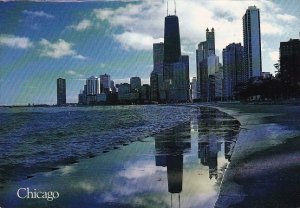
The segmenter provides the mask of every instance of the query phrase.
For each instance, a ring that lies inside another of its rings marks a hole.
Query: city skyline
[[[47,3],[39,4],[32,2],[16,2],[0,3],[1,30],[0,39],[0,70],[0,105],[8,105],[34,103],[43,103],[52,104],[56,103],[56,91],[55,80],[59,77],[67,78],[67,102],[77,102],[78,92],[82,87],[87,77],[108,73],[116,83],[127,81],[133,76],[138,76],[142,78],[142,83],[149,82],[150,73],[153,69],[152,56],[152,44],[163,41],[163,19],[166,15],[166,1],[132,1],[128,2],[120,1],[101,2],[75,3],[60,3],[60,9],[52,9],[58,3]],[[190,55],[190,78],[196,76],[195,50],[199,42],[205,40],[203,32],[206,28],[216,28],[216,56],[222,57],[222,49],[232,42],[242,42],[242,17],[249,5],[255,5],[260,9],[261,19],[263,71],[274,73],[275,69],[273,66],[278,58],[280,41],[286,41],[292,38],[298,38],[298,32],[292,27],[299,24],[299,16],[296,12],[300,7],[297,1],[292,1],[288,6],[279,1],[218,1],[206,2],[193,0],[189,2],[177,1],[177,14],[180,19],[179,23],[181,36],[182,55]],[[172,4],[169,4],[169,13],[172,14]],[[273,17],[271,11],[276,13]]]

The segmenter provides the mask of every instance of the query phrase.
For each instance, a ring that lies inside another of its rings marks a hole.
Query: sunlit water
[[[36,174],[31,178],[7,184],[0,192],[0,199],[4,205],[16,207],[46,206],[55,207],[213,207],[217,197],[222,178],[230,159],[239,131],[239,122],[226,114],[214,109],[204,108],[185,108],[172,106],[178,109],[173,111],[179,113],[178,108],[193,112],[185,116],[189,121],[184,120],[169,122],[174,126],[159,133],[146,137],[140,141],[129,144],[125,142],[117,148],[109,148],[98,156],[94,158],[84,159],[75,164],[64,166],[57,170],[49,172]],[[16,197],[16,190],[21,187],[27,187],[41,191],[56,191],[60,192],[60,197],[51,202],[44,199],[21,200]],[[158,120],[154,125],[161,125]]]

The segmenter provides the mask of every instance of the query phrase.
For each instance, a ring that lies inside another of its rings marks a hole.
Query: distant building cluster
[[[84,85],[84,89],[80,92],[78,100],[79,100],[79,104],[85,105],[108,104],[121,104],[142,103],[150,103],[150,86],[146,84],[142,85],[140,77],[130,77],[130,83],[123,83],[115,85],[114,81],[110,77],[107,73],[98,77],[92,76],[86,80],[86,84]]]
[[[213,101],[234,99],[237,88],[240,83],[244,83],[251,79],[257,79],[263,76],[262,70],[261,51],[260,20],[260,16],[259,9],[254,6],[249,6],[243,18],[243,34],[244,46],[239,43],[232,43],[225,47],[222,52],[223,64],[219,63],[219,58],[215,53],[215,32],[214,28],[206,30],[206,41],[200,42],[196,51],[196,59],[197,73],[196,84],[192,82],[191,86],[193,94],[192,99],[206,102]]]
[[[280,43],[280,62],[274,66],[279,70],[275,79],[270,72],[262,72],[260,17],[260,10],[255,6],[249,6],[243,17],[243,45],[240,43],[231,43],[222,50],[222,57],[223,63],[220,63],[219,57],[216,55],[215,36],[215,28],[206,29],[206,40],[199,43],[196,52],[196,75],[190,82],[189,71],[189,56],[181,53],[180,31],[179,26],[179,20],[177,16],[168,14],[165,18],[164,35],[164,42],[156,43],[153,44],[153,70],[150,75],[150,85],[146,84],[142,84],[140,77],[130,77],[130,83],[115,84],[108,74],[100,75],[99,77],[93,76],[87,79],[83,89],[79,95],[79,104],[87,105],[96,104],[130,104],[134,103],[138,104],[149,103],[173,103],[198,101],[207,102],[229,100],[237,99],[237,92],[247,90],[250,83],[263,83],[263,80],[275,80],[275,82],[269,82],[276,85],[276,80],[280,80],[285,92],[279,92],[288,96],[300,95],[300,39],[294,39]],[[66,80],[61,78],[57,80],[57,105],[66,105]]]
[[[239,84],[248,82],[250,80],[265,78],[270,78],[272,74],[262,72],[261,49],[260,16],[259,9],[254,6],[250,6],[247,10],[243,18],[244,47],[239,43],[231,43],[222,51],[223,65],[220,62],[215,49],[215,32],[214,28],[206,30],[206,40],[199,43],[196,52],[196,77],[193,77],[191,83],[189,76],[189,57],[181,54],[180,38],[178,18],[176,15],[168,15],[165,20],[164,43],[153,43],[153,64],[154,68],[150,76],[151,96],[151,101],[164,102],[186,102],[196,100],[206,102],[235,99],[235,93]]]

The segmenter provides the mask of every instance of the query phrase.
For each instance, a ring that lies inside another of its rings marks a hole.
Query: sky
[[[167,13],[167,0],[128,0],[74,1],[69,0],[61,1],[7,1],[0,1],[0,105],[47,104],[56,104],[56,79],[60,77],[65,78],[67,82],[67,103],[77,102],[79,93],[85,83],[86,78],[106,73],[110,74],[115,83],[129,82],[129,78],[133,76],[141,77],[143,83],[149,83],[149,76],[153,69],[152,44],[158,42],[163,42],[164,28],[164,18]],[[263,71],[275,73],[274,64],[278,62],[280,42],[299,37],[300,27],[300,4],[299,0],[270,1],[266,0],[241,1],[213,0],[177,0],[177,15],[179,19],[182,50],[182,54],[190,55],[190,77],[196,76],[196,69],[195,52],[198,43],[205,40],[205,28],[215,28],[216,52],[222,63],[222,49],[231,43],[243,43],[242,18],[248,6],[256,5],[260,9],[261,19],[262,59]],[[169,14],[174,14],[174,1],[169,0]]]

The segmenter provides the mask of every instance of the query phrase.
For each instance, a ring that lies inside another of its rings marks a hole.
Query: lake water
[[[7,150],[0,160],[11,172],[6,172],[4,167],[1,172],[5,179],[0,190],[0,201],[4,207],[37,207],[163,207],[213,207],[218,195],[220,185],[225,171],[228,165],[239,131],[240,125],[238,121],[224,113],[212,108],[192,106],[125,106],[117,107],[72,108],[18,109],[14,112],[10,109],[2,109],[1,121],[5,126],[1,125],[2,151]],[[61,194],[59,198],[51,202],[44,199],[21,200],[16,197],[16,190],[21,187],[26,187],[43,191],[57,191]],[[15,182],[7,182],[11,178]],[[80,162],[72,164],[74,160]],[[23,167],[27,171],[20,171]]]

